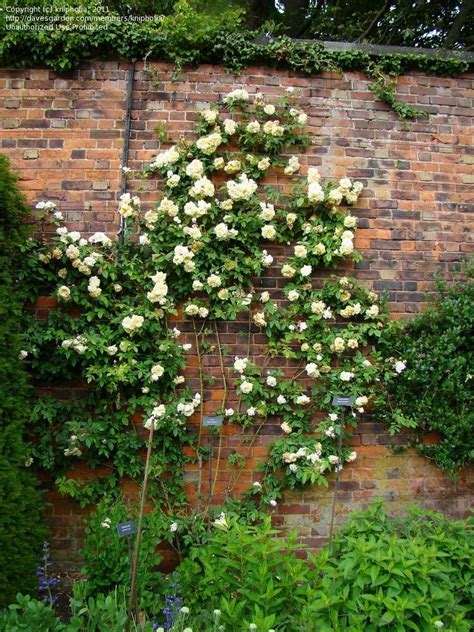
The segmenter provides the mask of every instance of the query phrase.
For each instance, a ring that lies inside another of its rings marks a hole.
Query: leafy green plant
[[[86,525],[84,544],[81,552],[84,562],[83,571],[87,578],[84,588],[84,597],[107,594],[114,590],[118,590],[128,594],[130,583],[131,553],[133,549],[133,537],[129,542],[128,537],[118,536],[117,525],[135,518],[136,512],[133,508],[127,507],[123,501],[103,500],[98,505],[95,511],[89,518]],[[141,607],[154,612],[156,598],[163,592],[163,579],[158,567],[161,560],[157,547],[169,529],[169,519],[157,508],[144,516],[144,524],[138,569],[138,591],[141,601]]]
[[[365,511],[353,514],[350,521],[336,536],[332,547],[324,549],[319,555],[311,558],[314,568],[313,578],[316,598],[303,609],[301,621],[306,622],[308,631],[349,629],[355,632],[370,632],[383,628],[390,632],[403,632],[407,630],[427,631],[439,628],[459,632],[470,630],[470,611],[472,607],[472,567],[469,560],[472,556],[473,544],[472,532],[467,523],[451,521],[438,514],[416,511],[411,517],[400,520],[388,518],[379,503]]]
[[[259,625],[258,629],[266,630],[277,625],[285,627],[288,613],[298,611],[307,601],[310,594],[308,590],[309,566],[294,555],[297,544],[295,535],[291,535],[285,542],[273,537],[278,533],[270,526],[270,518],[266,518],[262,525],[255,526],[239,524],[224,513],[214,524],[213,536],[206,545],[191,549],[189,556],[177,569],[184,599],[192,612],[216,609],[222,612],[222,623],[229,625],[231,629],[248,629],[250,622]]]
[[[465,280],[450,285],[442,281],[437,282],[436,292],[429,306],[416,317],[406,322],[393,324],[383,332],[380,342],[381,363],[389,369],[382,382],[383,389],[375,403],[376,415],[388,424],[393,435],[405,427],[418,433],[418,450],[445,470],[454,475],[465,465],[474,461],[474,402],[472,386],[473,382],[474,352],[473,340],[474,322],[474,280],[472,269],[467,268]],[[403,359],[403,369],[399,373],[392,371],[395,356]],[[423,439],[430,433],[438,433],[439,441],[428,443]]]
[[[182,64],[223,63],[229,71],[237,72],[250,65],[260,64],[288,68],[307,74],[316,74],[326,70],[339,72],[357,70],[364,72],[375,81],[369,85],[376,95],[393,109],[401,119],[414,118],[424,113],[397,98],[393,78],[412,69],[449,76],[467,71],[469,63],[454,57],[429,57],[411,54],[396,54],[388,55],[370,54],[357,50],[329,51],[318,41],[295,41],[287,37],[277,37],[267,45],[254,42],[261,32],[247,29],[242,25],[244,10],[234,3],[188,1],[184,0],[170,4],[165,2],[154,7],[160,14],[149,13],[152,19],[128,20],[120,16],[121,7],[112,5],[105,10],[100,0],[82,0],[75,13],[68,13],[69,28],[35,29],[22,29],[24,17],[5,10],[0,17],[0,65],[8,67],[25,67],[46,66],[62,71],[78,67],[82,62],[92,59],[164,59],[176,64],[175,78],[179,77]],[[55,15],[60,22],[68,2],[57,0],[46,5],[47,9],[41,17],[45,17],[49,26]],[[43,5],[40,1],[36,6],[36,18],[40,17]],[[88,20],[88,30],[81,28],[81,20]],[[133,5],[126,5],[129,12]]]
[[[31,217],[31,212],[17,186],[17,179],[9,169],[9,163],[5,156],[0,155],[0,506],[0,567],[0,606],[10,603],[18,590],[25,592],[33,591],[36,587],[36,570],[45,533],[45,527],[42,515],[43,501],[34,476],[28,468],[31,464],[30,449],[24,441],[25,427],[32,402],[32,394],[28,384],[28,375],[24,367],[27,352],[23,348],[18,326],[26,297],[16,282],[16,273],[21,261],[21,248],[29,233],[26,223]]]

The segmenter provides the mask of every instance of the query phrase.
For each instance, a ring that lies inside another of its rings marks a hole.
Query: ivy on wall
[[[369,77],[371,90],[403,119],[411,119],[424,114],[408,103],[399,100],[396,95],[396,78],[412,69],[444,76],[453,76],[468,70],[470,65],[461,59],[408,54],[373,55],[359,50],[331,51],[318,42],[299,42],[283,36],[267,44],[257,43],[259,32],[247,31],[241,27],[241,10],[232,9],[205,17],[184,0],[177,1],[172,15],[155,17],[152,21],[130,22],[109,13],[105,15],[99,3],[92,0],[83,3],[72,16],[68,14],[70,22],[47,30],[47,25],[41,28],[20,28],[29,14],[14,13],[11,7],[2,14],[0,24],[0,65],[15,68],[48,67],[60,72],[70,70],[91,59],[160,60],[173,62],[179,70],[184,65],[197,65],[201,63],[223,64],[229,72],[238,72],[251,65],[285,68],[312,75],[327,71],[342,73],[346,71],[361,71]],[[54,7],[49,7],[44,17],[47,21],[54,18]],[[56,6],[56,14],[60,20],[64,14]],[[87,19],[88,28],[84,29],[82,19]]]

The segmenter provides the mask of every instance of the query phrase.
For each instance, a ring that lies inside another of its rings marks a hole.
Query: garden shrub
[[[391,371],[385,375],[383,381],[385,389],[376,405],[377,416],[388,424],[392,434],[399,432],[401,428],[416,429],[420,434],[419,451],[435,461],[438,466],[454,475],[463,466],[474,461],[474,400],[473,393],[474,349],[474,270],[471,266],[464,281],[459,281],[450,286],[446,282],[438,281],[434,298],[430,305],[416,317],[405,323],[392,323],[391,327],[385,329],[380,340],[380,352],[390,367],[390,357],[401,357],[406,367],[400,375]],[[440,433],[440,443],[423,444],[423,436],[432,432]]]
[[[214,521],[208,542],[194,547],[173,576],[173,596],[162,592],[162,586],[156,586],[157,602],[143,612],[141,626],[135,623],[131,630],[149,631],[151,627],[179,632],[189,628],[194,632],[241,632],[252,630],[259,632],[329,632],[333,631],[370,632],[381,629],[391,632],[420,631],[468,632],[472,623],[473,581],[472,559],[474,546],[471,521],[454,521],[436,513],[414,510],[405,518],[389,518],[379,502],[362,512],[353,513],[347,524],[334,536],[333,545],[306,560],[297,558],[295,534],[286,541],[273,537],[278,533],[271,528],[269,517],[261,526],[243,525],[224,514]],[[96,632],[121,630],[126,616],[126,592],[122,587],[91,597],[86,581],[75,585],[72,601],[72,619],[66,627],[54,618],[52,610],[40,602],[19,595],[18,602],[0,614],[0,632],[27,630],[59,632]],[[174,609],[172,618],[160,613],[172,603]]]
[[[388,518],[379,502],[364,512],[354,513],[349,522],[335,537],[332,547],[327,547],[308,561],[295,558],[295,541],[292,535],[287,543],[276,539],[268,521],[261,527],[243,526],[224,520],[219,521],[213,539],[206,545],[192,550],[189,557],[177,568],[184,603],[190,607],[191,614],[219,607],[226,630],[247,630],[250,622],[256,624],[258,630],[279,629],[289,632],[323,632],[333,630],[349,630],[353,632],[369,632],[382,628],[390,632],[410,630],[435,630],[440,621],[446,630],[456,632],[469,631],[473,571],[470,562],[473,551],[472,530],[468,521],[451,521],[440,514],[418,511],[403,519]]]
[[[189,556],[176,570],[181,585],[184,603],[189,606],[192,613],[215,609],[221,610],[223,622],[232,626],[242,624],[242,630],[252,622],[259,626],[265,621],[266,626],[257,629],[266,629],[287,624],[288,613],[297,613],[308,601],[312,592],[309,587],[310,569],[306,562],[295,556],[297,546],[295,534],[290,535],[286,542],[274,537],[277,532],[271,526],[269,517],[259,526],[243,525],[223,517],[218,519],[215,534],[206,545],[192,549]]]
[[[134,519],[136,513],[133,508],[128,508],[122,500],[102,500],[95,511],[90,517],[86,525],[84,545],[81,552],[84,562],[83,572],[87,577],[85,596],[95,596],[108,593],[117,588],[127,591],[130,586],[130,555],[128,538],[119,536],[116,525]],[[157,595],[163,594],[164,584],[161,573],[156,569],[162,559],[157,550],[157,544],[163,540],[163,527],[165,520],[167,525],[168,521],[162,511],[155,509],[144,516],[143,529],[138,570],[138,593],[141,598],[141,605],[148,610],[152,609]],[[130,544],[134,542],[133,537]]]
[[[21,349],[18,324],[21,317],[24,298],[16,284],[16,276],[21,260],[21,247],[27,235],[27,229],[24,223],[29,217],[30,210],[17,188],[17,179],[9,170],[9,164],[5,156],[0,155],[0,508],[0,605],[8,604],[14,597],[17,591],[29,592],[35,588],[36,580],[35,572],[45,534],[42,512],[43,501],[34,477],[25,467],[29,462],[28,449],[23,439],[25,424],[29,416],[30,396],[26,372],[23,367],[25,353]]]
[[[307,631],[351,630],[351,632],[371,632],[382,628],[390,632],[403,632],[407,630],[428,631],[438,627],[455,632],[471,630],[469,612],[472,607],[472,570],[473,538],[469,523],[451,521],[439,514],[416,511],[408,519],[398,520],[388,518],[379,503],[365,511],[353,514],[349,523],[336,535],[332,549],[327,547],[319,555],[311,557],[314,567],[313,582],[318,597],[303,610],[302,623]]]

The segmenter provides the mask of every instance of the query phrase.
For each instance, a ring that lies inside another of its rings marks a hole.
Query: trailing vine
[[[344,431],[330,397],[341,390],[355,399],[349,426],[356,426],[358,418],[376,392],[379,369],[370,356],[386,324],[385,302],[347,275],[320,283],[314,272],[348,260],[360,260],[353,243],[358,219],[347,209],[356,202],[364,186],[346,177],[324,183],[316,167],[307,168],[299,152],[310,140],[303,130],[308,116],[299,108],[292,88],[274,103],[267,103],[260,92],[252,97],[243,89],[235,89],[224,98],[225,117],[216,108],[200,111],[196,140],[183,139],[154,158],[143,171],[142,178],[161,178],[162,192],[156,205],[145,210],[138,195],[123,194],[118,209],[125,222],[125,243],[116,242],[101,232],[85,237],[61,224],[62,216],[53,202],[43,201],[36,206],[57,226],[53,241],[29,242],[29,269],[23,280],[39,291],[48,287],[58,302],[44,319],[32,318],[24,340],[24,357],[42,388],[31,421],[35,439],[30,447],[33,462],[56,475],[59,489],[85,504],[121,494],[124,479],[140,482],[143,472],[144,428],[154,428],[150,494],[167,515],[185,510],[184,465],[194,459],[202,470],[211,457],[221,462],[222,428],[206,446],[200,424],[207,385],[219,378],[223,395],[214,412],[224,415],[225,423],[252,429],[254,439],[269,421],[279,420],[283,435],[271,447],[261,480],[248,489],[248,497],[262,504],[274,504],[284,488],[327,483],[327,476],[358,456],[348,446],[338,455],[339,434]],[[218,322],[232,320],[247,312],[250,332],[261,332],[268,342],[264,358],[247,356],[230,358],[220,338]],[[258,279],[270,268],[286,282],[278,297],[259,287]],[[220,378],[206,376],[202,357],[209,352],[217,354]],[[230,392],[227,371],[234,370],[234,390],[241,400],[236,411],[227,404]],[[197,361],[200,382],[188,384],[185,369],[193,355]],[[182,318],[190,322],[193,342],[182,342],[184,335],[175,324]],[[70,476],[80,462],[101,470],[97,479],[81,471]],[[212,501],[218,471],[209,475],[207,504]],[[50,397],[52,386],[72,394],[61,400]],[[291,244],[293,255],[281,259],[281,245]],[[400,371],[395,361],[383,370],[396,376]],[[246,457],[237,450],[232,459],[237,468]],[[277,174],[279,186],[270,186]]]

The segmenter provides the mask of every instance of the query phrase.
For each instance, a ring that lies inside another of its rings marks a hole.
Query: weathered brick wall
[[[139,169],[160,147],[154,129],[164,122],[171,137],[192,133],[196,106],[214,102],[233,87],[242,86],[252,92],[259,90],[271,99],[289,85],[302,89],[300,103],[309,116],[309,130],[315,139],[305,158],[308,165],[318,166],[323,177],[355,177],[367,185],[354,213],[359,217],[356,245],[365,259],[355,266],[354,275],[376,291],[388,290],[390,311],[397,317],[417,311],[430,284],[431,274],[438,268],[447,278],[471,250],[468,214],[472,194],[474,154],[472,142],[472,75],[447,79],[414,73],[399,80],[399,95],[429,112],[430,118],[403,126],[389,108],[374,98],[365,77],[359,73],[329,74],[313,77],[255,67],[245,70],[239,78],[229,75],[216,65],[186,71],[178,83],[171,82],[172,67],[155,63],[153,78],[138,65],[135,72],[129,167]],[[113,235],[118,229],[117,201],[119,193],[126,99],[127,63],[97,62],[62,76],[48,70],[0,71],[1,150],[9,156],[21,179],[20,184],[32,205],[41,199],[55,199],[71,229],[89,232],[100,230]],[[403,442],[405,437],[389,438],[382,425],[368,415],[351,438],[359,458],[342,472],[336,520],[374,498],[385,498],[396,512],[415,502],[459,517],[469,510],[471,472],[463,472],[456,483],[411,450],[397,455],[390,446]],[[249,442],[232,426],[225,427],[219,463],[215,457],[211,464],[217,502],[230,490],[238,494],[258,478],[253,468],[265,454],[266,447],[281,431],[278,424],[269,424]],[[298,528],[303,544],[318,546],[327,534],[334,484],[327,491],[316,488],[300,493],[289,493],[273,512],[276,525]],[[52,490],[50,512],[56,558],[68,567],[76,561],[82,531],[78,507]],[[248,322],[222,323],[219,328],[221,340],[228,350],[227,366],[234,355],[246,355]],[[217,354],[203,357],[206,370],[217,377],[216,386],[206,392],[205,412],[214,412],[221,405],[222,379]],[[277,294],[283,285],[275,266],[259,284]],[[264,338],[252,328],[249,351],[255,359],[262,355]],[[248,458],[242,471],[231,468],[225,460],[236,448]],[[194,497],[200,474],[193,465],[187,473],[189,496]],[[142,200],[149,203],[156,198],[157,181],[147,181]],[[187,376],[190,384],[197,386],[196,357],[191,354]],[[190,324],[182,324],[188,342],[195,343]],[[207,466],[202,474],[201,491],[207,494]],[[282,257],[285,251],[277,248],[274,253]]]

